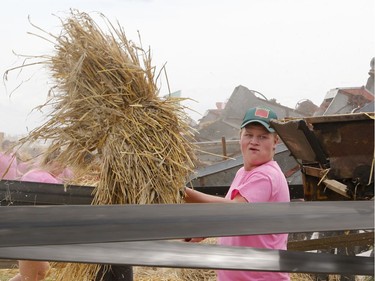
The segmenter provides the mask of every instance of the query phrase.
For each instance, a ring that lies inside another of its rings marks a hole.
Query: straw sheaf
[[[51,72],[55,85],[50,92],[50,100],[43,106],[52,105],[52,111],[43,125],[30,132],[28,136],[21,140],[21,144],[42,139],[51,141],[44,157],[57,153],[55,160],[74,169],[76,174],[75,183],[95,184],[93,204],[122,204],[179,203],[181,199],[179,191],[185,184],[194,167],[195,159],[195,148],[193,144],[193,132],[187,122],[187,117],[180,103],[181,98],[160,98],[155,76],[155,68],[151,66],[150,51],[146,51],[127,40],[124,32],[120,27],[116,28],[104,17],[109,31],[105,34],[88,14],[72,10],[69,19],[61,20],[63,28],[61,35],[55,37],[55,54],[51,56],[41,56]],[[69,264],[61,269],[56,280],[95,280],[100,266],[90,265]]]

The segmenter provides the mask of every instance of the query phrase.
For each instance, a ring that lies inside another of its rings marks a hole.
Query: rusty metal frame
[[[276,131],[295,159],[300,163],[306,196],[305,199],[312,200],[327,200],[332,199],[337,200],[347,198],[356,200],[356,186],[373,188],[374,160],[375,151],[374,148],[374,112],[366,113],[361,113],[345,114],[326,116],[319,116],[299,118],[291,118],[283,120],[272,120],[271,125]],[[336,194],[323,194],[327,188],[335,192]]]

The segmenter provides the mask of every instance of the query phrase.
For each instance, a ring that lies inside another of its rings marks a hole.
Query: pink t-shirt
[[[37,169],[32,169],[24,174],[21,178],[21,181],[31,182],[50,183],[59,184],[64,183],[60,179],[55,177],[48,172],[43,170]]]
[[[10,154],[0,153],[0,179],[9,180],[15,180],[18,178],[17,169],[17,159]]]
[[[57,177],[63,181],[66,181],[72,179],[74,175],[72,170],[69,168],[65,168]]]
[[[243,167],[238,170],[235,177],[225,198],[232,199],[238,194],[245,198],[249,203],[272,202],[290,202],[289,188],[285,177],[276,161],[272,160],[250,171],[245,171]],[[223,237],[219,239],[219,244],[227,246],[233,246],[248,247],[286,250],[288,238],[288,234],[271,234],[267,235],[257,235],[243,236]],[[290,280],[288,273],[272,272],[242,271],[218,270],[218,281],[231,281],[235,280],[242,281],[248,280],[255,281],[279,281]]]
[[[18,162],[17,168],[18,172],[18,176],[21,177],[23,177],[21,176],[27,172],[27,171],[31,169],[32,165],[31,163],[27,162]]]

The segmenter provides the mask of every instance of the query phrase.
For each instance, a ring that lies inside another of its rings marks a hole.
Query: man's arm
[[[232,200],[217,196],[207,194],[194,190],[190,188],[186,187],[184,191],[185,195],[184,199],[186,203],[245,203],[247,202],[245,198],[243,197],[238,193],[234,199]]]

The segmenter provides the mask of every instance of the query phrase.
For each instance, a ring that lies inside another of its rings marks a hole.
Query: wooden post
[[[129,265],[111,265],[110,270],[106,271],[104,276],[102,280],[101,278],[104,267],[103,265],[97,275],[97,279],[96,281],[133,281],[133,267]]]
[[[225,137],[222,137],[222,145],[223,157],[224,155],[223,159],[225,160],[227,157],[226,142],[226,141]]]

